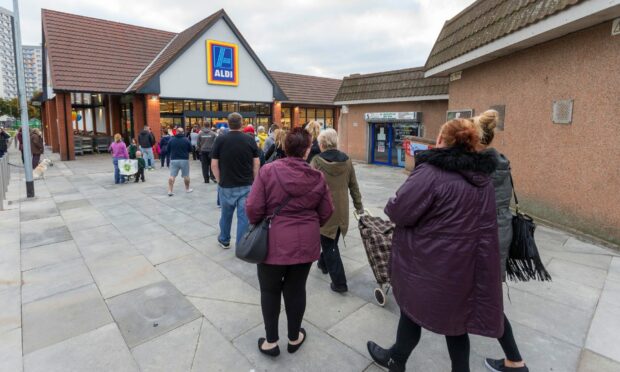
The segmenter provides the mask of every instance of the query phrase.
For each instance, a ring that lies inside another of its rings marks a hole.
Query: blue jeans
[[[140,149],[142,153],[145,160],[146,166],[148,168],[153,168],[155,163],[154,162],[153,148],[145,148],[141,146],[140,145]]]
[[[221,215],[219,223],[220,231],[218,238],[219,242],[229,243],[231,239],[230,233],[232,224],[233,213],[237,210],[237,226],[236,243],[238,243],[247,230],[249,224],[245,209],[246,201],[251,188],[251,186],[246,186],[230,188],[225,188],[218,186],[218,190],[221,207]]]
[[[115,158],[117,157],[113,158],[114,170],[114,176],[115,184],[118,184],[125,181],[125,176],[120,175],[120,171],[118,165],[118,161],[124,158]]]

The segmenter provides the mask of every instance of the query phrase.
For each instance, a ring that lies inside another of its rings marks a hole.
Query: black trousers
[[[300,329],[306,305],[306,281],[311,267],[311,263],[291,265],[280,265],[258,264],[257,269],[261,295],[261,307],[265,326],[267,342],[273,343],[279,341],[278,324],[279,315],[280,313],[281,297],[283,294],[288,326],[288,336],[289,340],[298,340]]]
[[[145,177],[144,170],[146,169],[142,168],[139,168],[137,174],[136,172],[135,180],[136,184],[138,182],[141,177],[141,179],[144,183],[145,181]]]
[[[197,147],[194,145],[192,145],[192,154],[193,160],[198,160],[198,154]]]
[[[163,152],[160,154],[161,166],[163,169],[164,165],[165,164],[168,168],[170,164],[170,157],[168,153],[167,152]]]
[[[200,154],[202,170],[204,181],[208,183],[212,175],[211,174],[211,161],[210,152],[201,152]]]
[[[401,312],[400,320],[398,325],[396,342],[390,350],[391,356],[394,360],[400,364],[405,365],[407,360],[419,341],[421,336],[421,326],[414,322]],[[448,349],[452,364],[452,372],[469,372],[469,359],[470,347],[468,334],[457,336],[446,336],[446,340]]]
[[[41,154],[33,154],[32,157],[32,167],[33,169],[37,167],[39,165],[40,161]]]
[[[329,274],[332,282],[337,287],[347,287],[347,281],[345,271],[339,251],[338,242],[340,235],[340,229],[338,229],[335,239],[331,239],[328,237],[321,235],[321,247],[322,251],[318,262],[319,266],[327,268]]]
[[[392,358],[397,362],[404,365],[421,338],[421,327],[401,312],[397,333],[397,340],[390,350]],[[457,336],[446,336],[446,341],[452,365],[452,372],[469,372],[469,362],[470,346],[468,334]],[[515,342],[511,326],[504,314],[504,334],[499,340],[501,346],[508,360],[517,362],[522,360],[521,356]]]

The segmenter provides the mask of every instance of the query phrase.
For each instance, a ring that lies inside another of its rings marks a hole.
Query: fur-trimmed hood
[[[436,148],[418,153],[415,157],[415,161],[416,167],[426,163],[446,171],[459,173],[470,183],[481,188],[490,182],[490,175],[497,169],[497,159],[491,154],[486,152],[480,153],[467,151],[460,147],[456,146],[447,148]]]

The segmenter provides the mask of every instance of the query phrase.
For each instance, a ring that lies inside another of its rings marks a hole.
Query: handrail
[[[4,202],[6,198],[6,195],[8,191],[8,187],[10,179],[9,158],[8,150],[0,159],[0,211],[4,209]]]

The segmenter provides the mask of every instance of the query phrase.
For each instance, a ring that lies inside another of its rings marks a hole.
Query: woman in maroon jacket
[[[396,225],[393,237],[391,263],[391,281],[401,312],[395,344],[389,349],[383,349],[370,340],[367,345],[370,354],[376,362],[394,372],[405,371],[406,361],[420,339],[421,327],[446,336],[453,372],[469,371],[469,333],[496,338],[502,335],[504,323],[501,284],[499,246],[494,187],[490,176],[497,166],[491,154],[475,152],[480,140],[478,130],[470,120],[456,119],[443,124],[437,140],[437,148],[418,154],[414,171],[386,206],[385,212]]]
[[[268,164],[261,168],[258,178],[254,182],[246,204],[246,211],[250,223],[256,224],[274,212],[279,206],[284,205],[279,213],[272,221],[269,233],[269,250],[266,260],[257,267],[261,295],[261,305],[267,337],[258,339],[258,347],[262,353],[276,357],[280,352],[278,344],[278,320],[282,295],[284,300],[288,323],[288,353],[294,353],[306,339],[306,332],[301,326],[306,304],[305,284],[312,263],[318,259],[320,254],[320,227],[327,222],[333,211],[332,201],[323,174],[311,168],[305,160],[310,152],[311,138],[309,133],[300,128],[294,128],[285,138],[285,152],[287,157]]]

